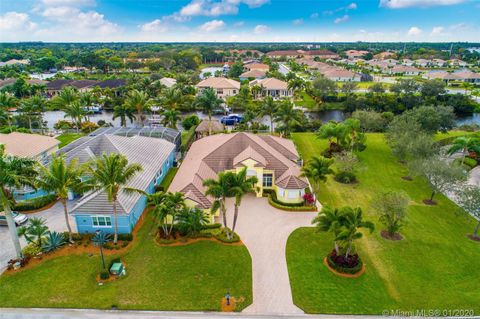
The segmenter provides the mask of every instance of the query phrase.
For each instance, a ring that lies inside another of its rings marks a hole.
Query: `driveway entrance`
[[[253,303],[242,312],[254,314],[287,314],[304,313],[297,307],[293,303],[287,268],[285,250],[288,237],[295,229],[305,226],[311,226],[311,220],[316,216],[316,212],[288,212],[279,210],[269,205],[266,198],[257,198],[252,195],[244,196],[240,207],[236,230],[247,247],[252,257],[253,287]],[[231,227],[233,218],[233,200],[227,201],[229,227]]]

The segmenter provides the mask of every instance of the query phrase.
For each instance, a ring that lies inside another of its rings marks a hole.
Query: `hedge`
[[[23,211],[36,210],[44,207],[50,204],[56,200],[57,196],[54,194],[49,194],[47,195],[46,195],[31,199],[23,201],[18,202],[14,205],[13,210],[18,211]]]
[[[276,208],[287,211],[317,211],[316,206],[307,206],[303,204],[305,203],[284,203],[280,201],[277,199],[275,191],[271,190],[264,190],[263,193],[268,197],[268,201],[270,205]]]
[[[193,126],[192,126],[182,138],[180,149],[181,153],[185,153],[193,142],[195,135],[195,130],[197,126],[195,125]]]

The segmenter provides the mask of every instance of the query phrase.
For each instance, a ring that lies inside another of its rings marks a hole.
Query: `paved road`
[[[266,319],[274,318],[283,319],[338,319],[342,318],[353,319],[380,319],[386,317],[378,316],[333,315],[307,315],[303,314],[291,315],[255,315],[240,313],[225,313],[203,312],[179,312],[133,311],[115,311],[93,310],[87,309],[83,310],[73,309],[0,309],[0,319],[70,319],[85,318],[94,319],[98,318],[105,319],[181,319]]]
[[[30,217],[40,217],[46,219],[48,228],[53,231],[62,231],[62,232],[66,230],[65,217],[64,219],[63,207],[60,202],[55,204],[55,205],[48,209],[40,212],[27,215]],[[10,238],[8,228],[5,226],[0,226],[0,274],[6,267],[7,263],[11,258],[15,257],[15,253],[14,249],[13,244]],[[72,229],[76,229],[75,223],[74,219],[70,217]],[[25,240],[21,237],[21,243],[24,247],[26,244]],[[75,202],[69,202],[69,208],[71,209]]]
[[[312,220],[316,213],[284,212],[271,207],[265,198],[256,198],[252,195],[244,197],[241,206],[236,231],[240,236],[250,252],[252,259],[253,285],[253,303],[242,312],[250,314],[300,314],[304,312],[296,307],[293,303],[287,267],[285,250],[287,240],[292,231],[303,226],[310,226]],[[231,227],[233,215],[233,201],[228,201],[228,208],[229,224]]]

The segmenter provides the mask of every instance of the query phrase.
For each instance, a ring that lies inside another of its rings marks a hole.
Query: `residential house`
[[[298,52],[303,56],[309,58],[314,59],[312,58],[329,59],[338,59],[339,57],[339,55],[331,51],[327,50],[311,50],[307,51],[299,50]]]
[[[431,60],[422,59],[419,59],[415,60],[415,65],[418,67],[427,67],[432,63]]]
[[[361,50],[348,50],[344,52],[346,56],[350,59],[361,57],[369,53],[369,51]]]
[[[322,72],[321,73],[327,78],[333,81],[344,82],[357,82],[361,81],[361,75],[359,74],[346,69],[334,67],[331,68]]]
[[[280,50],[276,51],[271,51],[266,53],[266,57],[267,56],[274,59],[285,58],[293,58],[301,56],[303,54],[301,54],[296,50]]]
[[[395,57],[397,55],[393,52],[384,51],[384,52],[379,53],[374,55],[374,58],[378,60],[382,60]]]
[[[254,93],[254,98],[257,99],[269,96],[273,97],[274,99],[287,98],[293,98],[293,90],[288,88],[288,83],[275,78],[266,78],[262,79],[252,80],[249,84],[250,87],[256,87],[256,86],[260,87],[260,91]]]
[[[0,62],[0,67],[14,65],[29,65],[30,63],[30,61],[26,59],[12,59],[5,62]]]
[[[395,75],[401,75],[414,76],[419,75],[422,71],[419,69],[415,67],[411,66],[399,65],[395,65],[394,67],[388,68],[385,69],[385,73]]]
[[[432,62],[433,65],[437,67],[443,67],[447,66],[447,61],[446,61],[442,59],[433,59]]]
[[[117,153],[126,156],[130,164],[137,163],[144,169],[133,177],[126,187],[138,189],[147,193],[155,192],[155,186],[159,185],[173,165],[175,157],[175,144],[158,138],[139,136],[129,137],[106,134],[102,134],[86,140],[86,142],[77,144],[78,146],[65,152],[65,156],[68,162],[75,158],[82,164],[105,154]],[[94,191],[83,196],[69,213],[74,216],[78,233],[94,233],[98,230],[109,233],[114,233],[113,207],[104,191]],[[131,233],[146,207],[147,199],[145,195],[138,193],[131,193],[120,192],[117,201],[118,233]]]
[[[126,80],[122,79],[108,79],[110,80],[105,80],[97,83],[95,86],[97,86],[102,89],[108,89],[112,90],[115,96],[120,96],[122,88],[126,86],[127,82]]]
[[[247,71],[243,73],[239,76],[239,79],[242,81],[250,79],[262,79],[266,77],[266,71],[259,69],[252,69],[254,70]]]
[[[403,59],[402,62],[403,65],[408,66],[413,66],[415,62],[416,61],[414,61],[410,59]]]
[[[479,84],[480,82],[480,73],[473,72],[469,70],[464,70],[455,72],[439,71],[433,71],[425,74],[423,77],[430,80],[435,79],[440,79],[446,83],[455,82],[466,82],[470,83]]]
[[[203,80],[196,85],[200,93],[204,91],[205,89],[210,88],[214,90],[218,97],[223,99],[235,95],[239,92],[240,88],[240,82],[230,79],[222,77],[210,77]]]
[[[168,88],[170,88],[176,85],[176,79],[167,77],[164,77],[159,80],[161,84],[167,87]]]
[[[256,70],[260,70],[266,72],[270,71],[269,70],[269,65],[261,63],[252,63],[248,64],[244,64],[244,69],[246,69],[248,71]]]
[[[308,181],[301,174],[300,158],[292,141],[287,139],[268,135],[259,135],[248,133],[240,132],[232,134],[217,134],[202,138],[193,143],[170,186],[169,191],[174,192],[182,192],[187,200],[187,205],[200,208],[209,213],[215,199],[205,193],[207,188],[203,186],[203,182],[208,179],[216,179],[219,173],[227,171],[238,172],[243,169],[247,169],[247,176],[257,176],[258,182],[254,188],[255,195],[261,198],[265,190],[275,191],[278,201],[286,203],[302,203],[305,189],[309,187]],[[214,223],[214,218],[218,211],[214,215],[210,215],[210,221]]]
[[[468,64],[464,61],[457,59],[452,59],[448,61],[448,65],[452,67],[466,67],[467,65]]]

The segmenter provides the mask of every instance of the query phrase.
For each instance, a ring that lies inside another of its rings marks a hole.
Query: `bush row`
[[[56,195],[54,194],[49,194],[35,198],[17,202],[14,206],[13,210],[18,211],[23,211],[36,210],[44,207],[48,205],[56,200]]]
[[[265,190],[263,191],[264,195],[268,197],[268,201],[270,205],[281,210],[290,211],[316,211],[316,206],[307,206],[303,204],[305,203],[284,203],[280,201],[277,199],[275,191],[271,190]]]
[[[195,136],[195,130],[197,126],[195,125],[189,129],[182,139],[180,149],[181,152],[184,153],[186,152],[193,141]]]

